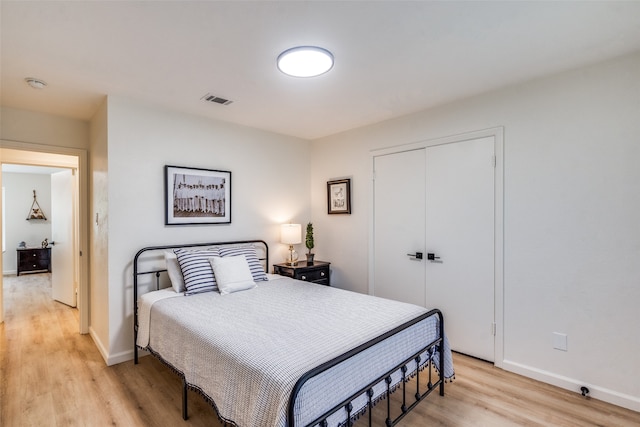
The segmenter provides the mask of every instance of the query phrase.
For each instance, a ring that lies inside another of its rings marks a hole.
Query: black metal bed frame
[[[368,413],[368,426],[372,426],[372,409],[376,403],[373,388],[384,381],[387,387],[382,397],[387,401],[385,425],[389,427],[394,426],[418,404],[438,387],[440,396],[444,396],[444,319],[440,310],[433,309],[347,352],[314,368],[303,375],[296,383],[290,396],[287,414],[289,427],[295,427],[295,406],[296,398],[307,381],[349,359],[363,351],[432,316],[438,316],[438,338],[405,360],[357,391],[311,422],[306,426],[328,427],[327,418],[338,411],[345,410],[347,414],[344,426],[352,427],[355,419],[361,414],[353,414],[353,401],[366,393],[367,398],[366,409]],[[137,342],[138,330],[138,277],[145,275],[155,274],[155,287],[159,290],[160,276],[167,269],[155,269],[139,272],[139,257],[146,252],[172,249],[253,244],[262,244],[266,255],[258,260],[265,262],[265,272],[269,270],[269,248],[264,240],[243,240],[237,241],[153,246],[143,248],[136,253],[133,263],[134,345],[134,363],[138,365],[139,359]],[[188,417],[187,402],[187,393],[189,388],[203,394],[198,387],[187,383],[184,374],[175,368],[160,355],[152,351],[151,354],[167,365],[182,378],[182,416],[185,421]],[[401,381],[398,385],[402,392],[402,402],[399,415],[393,418],[391,414],[391,394],[397,389],[392,387],[391,375],[399,370],[402,375]],[[407,385],[410,379],[407,375],[407,365],[412,361],[416,363],[415,380],[415,392],[411,403],[407,402]],[[425,361],[420,358],[426,351],[433,355],[434,349],[439,355],[439,370],[437,370],[437,380],[432,382],[433,361],[431,357]],[[428,382],[424,391],[420,391],[420,374],[423,369],[428,370]],[[207,396],[203,396],[217,411],[214,403]],[[234,424],[221,419],[226,424]]]

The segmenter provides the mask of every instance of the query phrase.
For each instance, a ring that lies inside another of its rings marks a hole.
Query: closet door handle
[[[412,259],[418,260],[422,260],[423,258],[423,253],[421,252],[417,252],[414,254],[407,254],[407,256],[408,256]]]

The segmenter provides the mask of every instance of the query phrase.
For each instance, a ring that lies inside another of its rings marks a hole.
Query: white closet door
[[[425,261],[408,255],[424,251],[425,221],[425,149],[374,157],[374,288],[373,293],[377,296],[425,306]]]
[[[374,156],[373,273],[373,295],[443,310],[446,330],[452,349],[490,361],[494,361],[494,303],[495,299],[494,248],[495,222],[494,203],[495,149],[494,136],[435,145],[415,150]],[[417,251],[423,253],[422,261],[413,256]],[[429,260],[429,254],[433,254],[434,260]]]
[[[443,311],[447,333],[453,350],[494,362],[494,148],[494,137],[483,138],[435,146],[427,148],[426,165],[426,251],[439,258],[426,261],[426,296],[428,304]]]

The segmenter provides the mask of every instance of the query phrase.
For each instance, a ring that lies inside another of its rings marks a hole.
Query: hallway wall
[[[51,240],[51,220],[26,220],[30,208],[33,201],[33,190],[36,190],[38,204],[48,219],[50,219],[51,205],[51,196],[50,175],[46,174],[16,173],[3,172],[2,177],[2,185],[5,190],[5,234],[6,249],[3,253],[3,275],[16,274],[17,266],[17,254],[16,249],[20,241],[25,241],[28,247],[40,247],[45,237]]]

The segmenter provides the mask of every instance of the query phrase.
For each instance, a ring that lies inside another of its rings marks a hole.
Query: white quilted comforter
[[[215,292],[175,298],[158,298],[146,293],[141,299],[142,307],[146,299],[154,301],[150,310],[148,347],[139,341],[138,346],[152,350],[184,375],[187,383],[197,388],[213,401],[220,417],[239,426],[287,426],[286,414],[289,397],[296,382],[307,371],[425,312],[425,308],[313,284],[284,278],[258,284],[256,288],[223,296]],[[301,390],[296,405],[296,425],[304,425],[323,413],[345,397],[359,389],[433,340],[438,336],[435,317],[431,317],[309,381]],[[445,344],[445,377],[453,377],[450,352]],[[345,414],[340,412],[330,419],[330,425],[336,425],[345,420]],[[356,411],[366,401],[354,403]],[[141,307],[141,329],[143,321],[145,309]]]

